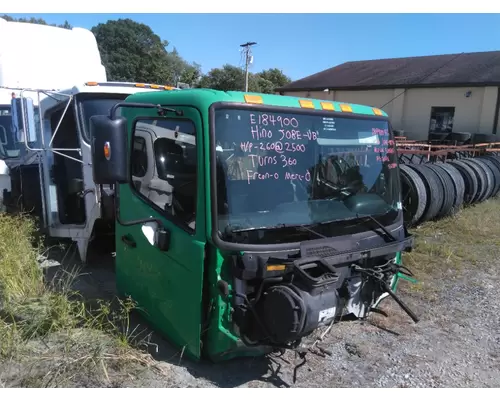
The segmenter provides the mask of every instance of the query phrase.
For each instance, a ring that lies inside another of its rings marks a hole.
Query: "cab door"
[[[201,328],[203,311],[202,296],[206,237],[205,232],[205,198],[203,178],[204,172],[201,117],[197,110],[185,107],[183,117],[158,117],[156,113],[146,118],[141,117],[138,129],[136,120],[132,125],[130,143],[134,143],[135,133],[145,126],[154,133],[152,146],[144,146],[146,154],[138,155],[137,151],[131,153],[131,171],[141,171],[134,163],[141,163],[148,166],[154,166],[155,183],[142,181],[140,192],[133,183],[133,176],[129,184],[119,185],[119,206],[121,223],[138,219],[155,218],[160,220],[170,237],[168,249],[162,250],[154,244],[154,233],[158,226],[154,223],[127,225],[116,224],[116,270],[117,286],[121,295],[131,295],[153,327],[189,355],[195,358],[200,358]],[[182,143],[177,140],[183,134],[190,138],[190,143]],[[154,189],[154,195],[145,192]]]

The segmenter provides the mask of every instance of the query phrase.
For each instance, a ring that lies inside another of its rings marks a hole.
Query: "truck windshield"
[[[11,105],[0,105],[0,158],[3,159],[15,158],[19,157],[24,146],[24,140],[22,120],[20,107],[18,113],[19,121],[16,129],[13,133],[12,114]],[[33,138],[40,138],[40,123],[39,108],[35,106],[34,109],[34,126],[36,131],[33,137],[29,136],[28,140],[33,144]]]
[[[382,216],[381,221],[386,225],[394,221],[400,208],[399,188],[395,144],[386,119],[307,113],[295,113],[285,110],[278,112],[228,108],[215,110],[216,179],[218,218],[218,227],[220,232],[292,226],[303,226],[352,220],[365,215]]]
[[[88,144],[90,141],[90,135],[89,131],[90,117],[94,115],[108,115],[112,107],[117,103],[123,101],[128,96],[125,94],[117,94],[107,95],[100,94],[98,95],[81,95],[78,100],[78,107],[83,129],[83,138]]]

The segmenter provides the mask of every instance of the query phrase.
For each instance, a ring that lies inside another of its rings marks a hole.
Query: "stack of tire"
[[[485,155],[480,157],[456,159],[446,162],[424,163],[418,164],[406,163],[400,164],[404,217],[406,223],[411,226],[453,215],[463,206],[479,203],[498,195],[500,190],[500,157],[495,155]]]

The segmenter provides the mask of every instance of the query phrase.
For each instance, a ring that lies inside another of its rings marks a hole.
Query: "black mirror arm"
[[[124,226],[129,226],[147,223],[152,222],[156,222],[158,225],[158,227],[164,229],[164,226],[162,221],[156,218],[147,218],[134,220],[126,221],[121,220],[120,215],[120,211],[119,190],[116,184],[115,187],[115,199],[114,203],[115,209],[115,218],[119,225]]]

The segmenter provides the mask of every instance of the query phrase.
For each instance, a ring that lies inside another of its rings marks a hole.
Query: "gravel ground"
[[[421,319],[416,325],[390,297],[383,301],[382,307],[390,316],[373,315],[366,321],[344,321],[334,326],[322,343],[323,347],[331,351],[332,356],[321,357],[311,354],[307,356],[307,363],[297,370],[297,381],[293,383],[294,366],[300,362],[291,351],[281,357],[275,356],[235,360],[221,364],[195,363],[180,357],[178,350],[172,348],[165,340],[153,334],[150,349],[158,368],[130,363],[125,367],[108,367],[105,380],[97,381],[81,377],[64,385],[83,387],[100,386],[123,387],[500,387],[500,313],[498,299],[500,295],[498,264],[493,264],[448,271],[449,279],[438,279],[424,291],[420,288],[413,288],[410,283],[402,281],[398,290],[401,297]],[[113,261],[109,259],[85,270],[74,284],[87,298],[110,298],[115,295]],[[19,374],[27,369],[25,364],[13,363],[0,368],[0,386],[40,386],[34,376],[43,376],[44,371],[25,372],[25,378]],[[140,329],[148,328],[140,317],[135,314],[131,322],[141,325]],[[73,267],[75,263],[67,258],[62,264]],[[309,337],[305,343],[311,343],[316,337]]]
[[[381,308],[389,313],[389,318],[375,314],[366,321],[346,321],[335,325],[323,342],[323,346],[334,354],[323,358],[311,354],[307,356],[307,363],[297,371],[297,382],[293,383],[294,365],[300,361],[290,352],[280,358],[275,356],[256,359],[237,360],[215,365],[203,362],[198,364],[179,358],[177,351],[161,338],[153,336],[152,341],[158,345],[158,352],[153,355],[164,372],[160,375],[151,371],[143,371],[134,379],[124,378],[115,380],[114,386],[175,387],[500,387],[500,307],[498,301],[500,297],[499,273],[496,265],[464,268],[459,275],[447,280],[439,280],[432,289],[433,294],[411,289],[411,283],[401,282],[399,292],[403,299],[420,318],[420,322],[416,324],[389,298],[383,301]],[[109,264],[88,271],[79,281],[79,288],[85,292],[92,288],[94,295],[109,295],[113,293],[113,271]],[[316,338],[308,338],[310,344]]]

